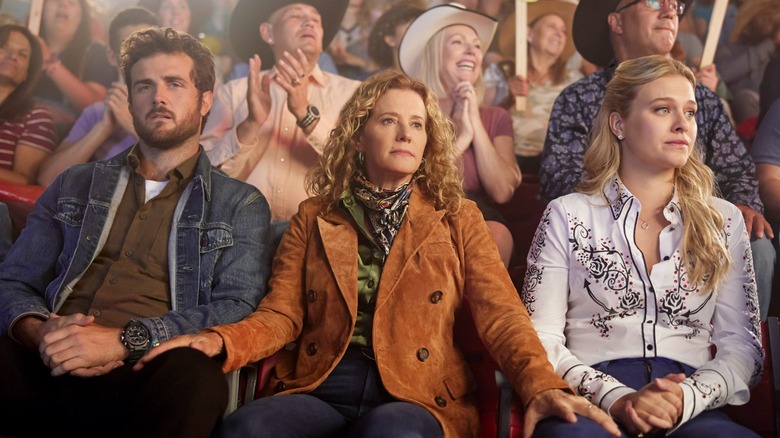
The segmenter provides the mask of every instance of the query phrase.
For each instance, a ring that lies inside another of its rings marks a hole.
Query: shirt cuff
[[[603,396],[597,405],[606,412],[611,415],[610,410],[613,404],[620,398],[625,395],[636,392],[635,390],[627,386],[621,386],[613,389]]]

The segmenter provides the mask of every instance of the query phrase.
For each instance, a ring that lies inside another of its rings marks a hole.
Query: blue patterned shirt
[[[614,74],[615,64],[569,85],[557,98],[552,110],[543,152],[540,173],[541,195],[548,200],[573,192],[584,172],[583,156],[588,143],[588,135],[595,120],[606,90],[607,84]],[[723,197],[734,204],[743,204],[763,214],[763,205],[759,197],[754,162],[736,133],[718,96],[698,82],[694,93],[698,106],[696,117],[698,128],[697,146],[703,150],[705,163],[711,168]]]

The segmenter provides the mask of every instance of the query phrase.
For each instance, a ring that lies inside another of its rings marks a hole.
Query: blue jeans
[[[690,376],[695,370],[691,367],[665,358],[647,359],[623,359],[603,362],[595,365],[593,367],[614,377],[626,385],[634,389],[639,389],[655,379],[671,373],[683,373]],[[759,437],[754,432],[734,422],[720,409],[704,411],[688,421],[668,436],[686,438],[731,438],[735,437],[746,438]],[[546,419],[540,422],[534,431],[534,437],[562,437],[571,438],[612,437],[599,424],[587,418],[578,416],[576,423],[568,423],[555,417]],[[665,430],[644,436],[652,436],[665,437]],[[621,427],[623,437],[631,436]]]
[[[262,398],[243,406],[225,419],[216,436],[223,437],[287,437],[291,438],[348,437],[365,437],[386,438],[395,437],[443,437],[443,432],[436,418],[424,408],[411,403],[397,401],[384,389],[370,351],[364,354],[361,348],[350,347],[345,356],[322,384],[309,394],[288,394]]]

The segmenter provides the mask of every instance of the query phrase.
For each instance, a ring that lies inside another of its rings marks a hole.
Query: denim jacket
[[[165,341],[177,335],[196,332],[207,327],[239,321],[252,312],[264,294],[273,251],[268,242],[270,213],[266,199],[256,188],[227,176],[210,164],[205,153],[201,152],[194,177],[182,194],[175,209],[168,247],[171,310],[159,317],[138,319],[150,332],[152,340]],[[28,218],[27,225],[0,267],[0,334],[11,334],[12,326],[23,316],[37,315],[45,319],[60,308],[104,245],[128,182],[131,170],[127,165],[127,151],[109,160],[74,166],[61,174],[40,197]]]

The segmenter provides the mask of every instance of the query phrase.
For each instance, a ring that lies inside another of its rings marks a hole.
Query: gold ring
[[[588,404],[587,409],[589,409],[593,408],[593,405],[592,404]]]
[[[291,83],[293,86],[297,86],[301,84],[299,80],[296,78],[294,78],[291,82]]]

